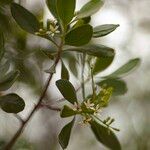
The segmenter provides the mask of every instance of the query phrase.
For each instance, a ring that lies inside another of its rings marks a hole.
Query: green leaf
[[[91,17],[88,17],[80,19],[73,25],[73,29],[74,28],[87,24],[91,21]]]
[[[66,149],[69,143],[70,138],[73,125],[74,125],[75,119],[75,117],[72,121],[65,126],[64,126],[59,135],[59,142],[62,148],[65,149]]]
[[[34,34],[34,33],[39,31],[40,25],[40,24],[36,17],[26,9],[20,5],[16,4],[17,3],[12,3],[11,8],[11,12],[13,17],[20,27],[24,30],[30,33]]]
[[[57,5],[57,0],[46,0],[47,4],[48,7],[53,16],[57,19],[58,18]]]
[[[100,124],[95,121],[91,121],[91,128],[98,141],[106,146],[112,150],[121,150],[121,146],[116,136],[111,130],[104,126]]]
[[[75,48],[77,47],[71,47],[66,49],[65,48],[63,52],[70,51],[74,51],[82,53],[85,53],[89,55],[95,56],[100,58],[107,57],[105,58],[110,57],[114,57],[115,53],[114,54],[114,49],[101,45],[95,44],[89,44],[91,45],[81,46],[83,47],[79,47]]]
[[[125,94],[127,91],[128,90],[127,87],[126,83],[122,80],[118,79],[108,79],[104,80],[96,84],[102,87],[104,86],[107,87],[112,87],[113,89],[113,95],[116,96]]]
[[[113,55],[109,57],[105,57],[97,58],[96,62],[93,69],[93,73],[94,75],[101,72],[102,71],[103,71],[108,68],[111,64],[114,58],[114,55]]]
[[[47,4],[50,11],[57,20],[60,21],[60,22],[63,26],[66,30],[66,28],[68,24],[72,19],[74,16],[74,14],[76,2],[75,0],[47,0]]]
[[[59,0],[57,1],[58,5],[58,13],[59,17],[62,22],[63,25],[66,29],[66,27],[70,21],[71,21],[74,16],[75,7],[76,3],[76,0]]]
[[[69,80],[69,73],[64,63],[63,62],[62,60],[61,67],[61,79],[64,79]]]
[[[0,3],[0,5],[6,5],[10,4],[13,0],[1,0]]]
[[[132,59],[125,64],[121,67],[111,74],[107,76],[103,77],[106,78],[117,78],[123,76],[123,75],[128,73],[137,67],[140,63],[140,59],[138,58],[134,58],[136,59]]]
[[[90,0],[90,2],[89,2],[82,7],[78,13],[77,11],[77,18],[79,19],[83,18],[88,17],[94,14],[98,11],[99,11],[99,9],[103,6],[104,2],[101,0]]]
[[[63,118],[69,117],[73,116],[77,114],[74,110],[66,105],[65,105],[62,110],[60,116]]]
[[[3,96],[0,97],[0,106],[2,109],[4,111],[8,113],[17,113],[21,112],[24,108],[25,107],[25,103],[23,99],[16,94],[13,93]]]
[[[13,84],[16,80],[19,75],[19,71],[12,71],[10,72],[1,79],[0,80],[0,91],[4,91],[9,89]]]
[[[77,98],[75,89],[71,83],[72,82],[70,82],[67,80],[61,79],[56,81],[56,85],[59,90],[65,99],[69,101],[69,102],[73,104],[76,103],[77,103]]]
[[[101,107],[107,107],[109,103],[113,92],[113,88],[111,87],[103,87],[105,86],[101,87],[100,92],[97,94],[99,95],[95,95],[97,96],[92,100],[95,105],[99,105]]]
[[[4,37],[2,32],[0,30],[0,62],[4,54]]]
[[[93,29],[93,37],[96,38],[105,36],[109,34],[114,31],[118,26],[119,28],[119,25],[109,24],[106,24],[98,26]]]
[[[65,37],[65,44],[73,46],[81,46],[86,44],[91,40],[93,32],[93,30],[92,26],[91,26],[87,24],[85,25],[83,25],[75,28],[71,30],[69,30],[71,31],[67,33]]]

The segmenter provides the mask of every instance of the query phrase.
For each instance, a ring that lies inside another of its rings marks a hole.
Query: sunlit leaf
[[[137,67],[140,63],[140,59],[138,58],[134,58],[136,59],[132,59],[130,60],[125,64],[121,67],[111,74],[107,76],[104,77],[106,78],[115,78],[123,76],[123,75],[128,73]]]
[[[65,65],[63,61],[62,60],[61,67],[61,79],[64,79],[69,80],[69,74],[68,70]]]
[[[91,44],[89,45],[88,45],[80,47],[72,47],[64,49],[63,53],[64,52],[69,51],[74,51],[82,53],[85,53],[89,55],[95,56],[101,58],[110,57],[114,57],[115,53],[114,54],[114,49],[101,45],[97,44]]]
[[[75,117],[71,122],[64,126],[59,135],[59,142],[62,148],[65,149],[66,149],[69,143],[70,138],[73,125],[74,125],[75,119]]]
[[[71,83],[72,82],[70,82],[67,80],[61,79],[56,81],[56,85],[60,92],[66,100],[67,100],[71,103],[73,103],[71,104],[77,103],[77,98],[75,89]]]
[[[76,112],[71,108],[69,106],[65,105],[62,110],[60,116],[63,118],[70,117],[76,115]]]
[[[20,27],[24,30],[30,33],[35,34],[33,33],[38,32],[39,28],[40,28],[40,24],[35,16],[30,12],[26,9],[20,5],[15,3],[12,3],[11,6],[11,12],[13,17]]]
[[[79,12],[77,12],[77,18],[79,19],[80,18],[84,18],[90,16],[94,14],[103,6],[104,2],[101,0],[91,0],[81,8]]]
[[[113,92],[113,88],[111,87],[103,87],[105,86],[101,87],[101,89],[99,93],[97,94],[93,100],[93,102],[95,105],[99,105],[101,107],[107,107],[109,103]]]
[[[116,96],[125,94],[127,91],[127,86],[125,82],[123,80],[119,79],[108,79],[104,80],[100,82],[99,82],[96,84],[102,87],[104,86],[105,87],[112,87],[113,89],[113,95]]]
[[[12,71],[10,72],[2,78],[0,80],[0,91],[4,91],[9,89],[13,84],[16,80],[19,75],[19,71]]]
[[[91,40],[93,32],[93,30],[92,26],[91,26],[87,24],[85,25],[83,25],[75,28],[71,30],[66,34],[65,39],[65,44],[73,46],[81,46],[86,44]]]
[[[109,24],[103,24],[105,25],[96,26],[93,30],[93,37],[96,38],[108,35],[109,34],[114,31],[118,26],[119,28],[119,25]]]
[[[91,121],[90,124],[91,124],[91,128],[94,134],[98,141],[106,146],[112,150],[121,150],[121,146],[116,136],[111,130],[104,126],[100,124],[95,121]]]
[[[4,111],[8,113],[17,113],[21,112],[24,108],[25,107],[25,103],[23,99],[19,96],[16,94],[13,93],[3,96],[0,97],[0,106],[2,109]]]

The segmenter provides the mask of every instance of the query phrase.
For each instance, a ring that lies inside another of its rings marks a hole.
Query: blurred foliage
[[[19,139],[18,142],[17,142],[12,150],[36,150],[34,146],[35,145],[28,142],[24,139]],[[3,150],[3,146],[4,147],[6,143],[5,140],[1,140],[0,138],[0,150]]]
[[[51,61],[50,61],[48,56],[40,50],[46,50],[51,52],[54,48],[47,45],[42,47],[37,41],[43,41],[40,43],[47,41],[39,37],[38,38],[36,37],[26,33],[18,27],[12,18],[11,14],[10,13],[10,9],[8,4],[10,4],[11,0],[1,0],[0,3],[0,30],[3,31],[6,43],[5,46],[5,58],[10,61],[13,68],[20,71],[20,75],[17,81],[23,83],[27,85],[37,93],[35,94],[39,94],[41,91],[43,80],[40,70],[44,70],[49,68],[42,67],[44,66],[42,65],[49,61],[49,66],[51,66]],[[65,59],[64,63],[66,63],[68,68],[69,68],[69,72],[71,72],[77,77],[79,76],[78,67],[77,63],[78,64],[80,62],[77,62],[78,54],[76,53],[64,53],[63,56],[64,60]],[[135,140],[136,144],[135,144],[138,150],[148,150],[149,146],[149,138],[150,140],[149,134],[148,127],[146,128],[144,127],[140,135],[134,135],[136,136]],[[21,140],[23,141],[18,141],[18,142],[14,148],[14,150],[34,150],[33,146],[31,146],[27,141]],[[143,30],[145,30],[149,32],[149,21],[144,20],[139,24]],[[125,83],[124,85],[124,81],[121,81],[125,89],[120,88],[120,90],[121,94],[122,94],[126,93],[127,89]],[[145,93],[141,96],[144,100],[147,99],[149,100],[150,95]],[[32,37],[32,40],[36,42],[36,44],[30,45],[30,41]],[[0,149],[3,144],[5,144],[4,140],[0,141]],[[128,141],[122,146],[127,147],[130,142],[131,141]],[[34,14],[38,17],[43,14]],[[148,123],[146,123],[143,126],[147,126]],[[119,79],[113,79],[115,80],[119,80],[120,83]],[[114,84],[114,82],[111,83]]]

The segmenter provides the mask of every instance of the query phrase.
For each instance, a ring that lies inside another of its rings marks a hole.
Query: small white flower
[[[74,106],[73,109],[75,111],[83,112],[82,111],[81,106],[79,104],[78,105],[76,101],[73,106]]]
[[[94,103],[91,103],[90,100],[90,99],[86,101],[88,102],[84,102],[84,103],[86,107],[86,108],[94,110],[95,108],[94,107]]]

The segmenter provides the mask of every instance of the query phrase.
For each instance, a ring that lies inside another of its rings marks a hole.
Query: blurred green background
[[[116,120],[114,125],[122,131],[117,134],[121,142],[123,150],[150,150],[150,116],[149,118],[150,110],[150,90],[149,86],[150,82],[150,51],[150,0],[105,0],[105,4],[99,12],[95,14],[91,21],[94,26],[101,24],[120,24],[120,27],[114,32],[107,36],[95,40],[95,42],[100,43],[115,48],[116,52],[116,56],[114,61],[110,67],[100,75],[106,75],[114,70],[126,62],[131,58],[140,57],[142,62],[139,68],[134,72],[126,77],[125,77],[128,87],[128,93],[119,97],[113,97],[108,108],[103,111],[102,117],[110,116]],[[21,29],[20,29],[11,16],[9,4],[11,0],[0,0],[0,28],[4,33],[6,42],[5,46],[6,52],[6,56],[12,63],[12,67],[19,69],[21,73],[17,83],[9,91],[14,91],[23,97],[26,103],[26,108],[20,115],[24,118],[35,104],[40,94],[46,78],[48,76],[44,72],[44,70],[50,68],[51,62],[45,54],[40,51],[43,50],[53,49],[52,45],[47,40],[28,34]],[[62,120],[57,113],[49,110],[42,109],[36,113],[36,114],[30,122],[22,136],[14,148],[14,150],[59,150],[60,148],[58,143],[57,136],[66,120]],[[73,132],[68,150],[105,150],[106,148],[99,144],[87,126],[83,126],[77,125]],[[12,137],[19,125],[18,120],[12,115],[7,114],[0,110],[0,147]],[[49,13],[44,0],[23,0],[17,1],[14,2],[19,2],[38,17],[42,21],[52,17]],[[62,97],[55,86],[55,80],[60,77],[60,67],[58,66],[57,70],[58,72],[55,76],[53,82],[49,88],[46,101],[51,104]],[[76,61],[72,59],[72,54],[70,54],[68,59],[65,60],[69,62],[70,71],[77,75],[77,68],[73,67]],[[71,80],[77,88],[80,83],[73,74]],[[79,8],[88,0],[78,0],[77,8]]]

